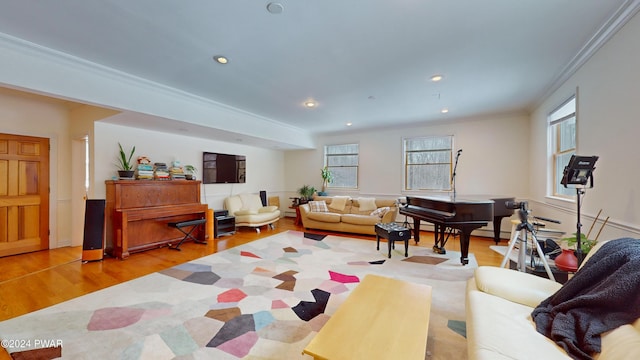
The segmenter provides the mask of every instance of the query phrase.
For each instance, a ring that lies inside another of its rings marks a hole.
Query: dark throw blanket
[[[640,317],[640,239],[622,238],[605,243],[560,290],[542,302],[532,313],[538,332],[548,337],[566,350],[569,356],[575,359],[592,359],[593,355],[601,351],[601,334],[625,324],[631,323]]]

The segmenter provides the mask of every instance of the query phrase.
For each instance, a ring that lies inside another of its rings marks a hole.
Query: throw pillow
[[[336,196],[332,198],[332,202],[327,206],[338,211],[343,211],[346,205],[346,202],[351,198],[348,196]]]
[[[311,212],[328,212],[329,210],[325,201],[309,201],[308,203]]]
[[[373,216],[377,216],[381,218],[391,209],[388,207],[382,207],[373,211],[370,215]]]
[[[376,203],[375,202],[375,198],[369,198],[361,197],[357,199],[359,204],[359,210],[362,211],[372,211],[376,209],[377,209]]]

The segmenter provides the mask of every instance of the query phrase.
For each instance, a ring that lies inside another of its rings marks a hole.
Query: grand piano
[[[464,265],[468,264],[468,254],[470,235],[473,230],[487,225],[490,221],[494,221],[494,241],[499,242],[500,225],[503,217],[511,216],[514,211],[505,206],[506,201],[514,201],[514,197],[470,196],[440,196],[428,197],[406,196],[406,205],[399,209],[400,214],[413,218],[414,240],[419,243],[420,221],[425,221],[434,224],[435,236],[434,252],[445,253],[444,247],[449,236],[456,228],[460,233],[461,255],[461,263]],[[449,228],[449,235],[446,234]]]

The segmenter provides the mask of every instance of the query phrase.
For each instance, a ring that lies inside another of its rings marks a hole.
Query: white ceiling
[[[247,0],[0,0],[0,32],[26,41],[217,102],[250,114],[315,133],[328,133],[347,130],[345,123],[352,122],[352,130],[529,110],[574,70],[621,25],[620,19],[637,13],[639,0],[281,0],[282,12],[274,15],[266,10],[270,1]],[[226,55],[231,61],[226,65],[217,64],[211,59],[215,55]],[[317,109],[306,109],[302,103],[308,99],[317,100]],[[428,79],[436,73],[445,78],[437,84]],[[441,114],[441,108],[449,108],[449,114]]]

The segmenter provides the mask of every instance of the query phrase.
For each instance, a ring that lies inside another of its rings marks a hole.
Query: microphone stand
[[[462,150],[460,150],[462,149],[458,150],[455,160],[454,171],[453,169],[452,180],[453,194],[453,198],[455,201],[456,193],[456,173],[458,164],[458,160],[461,154]]]

